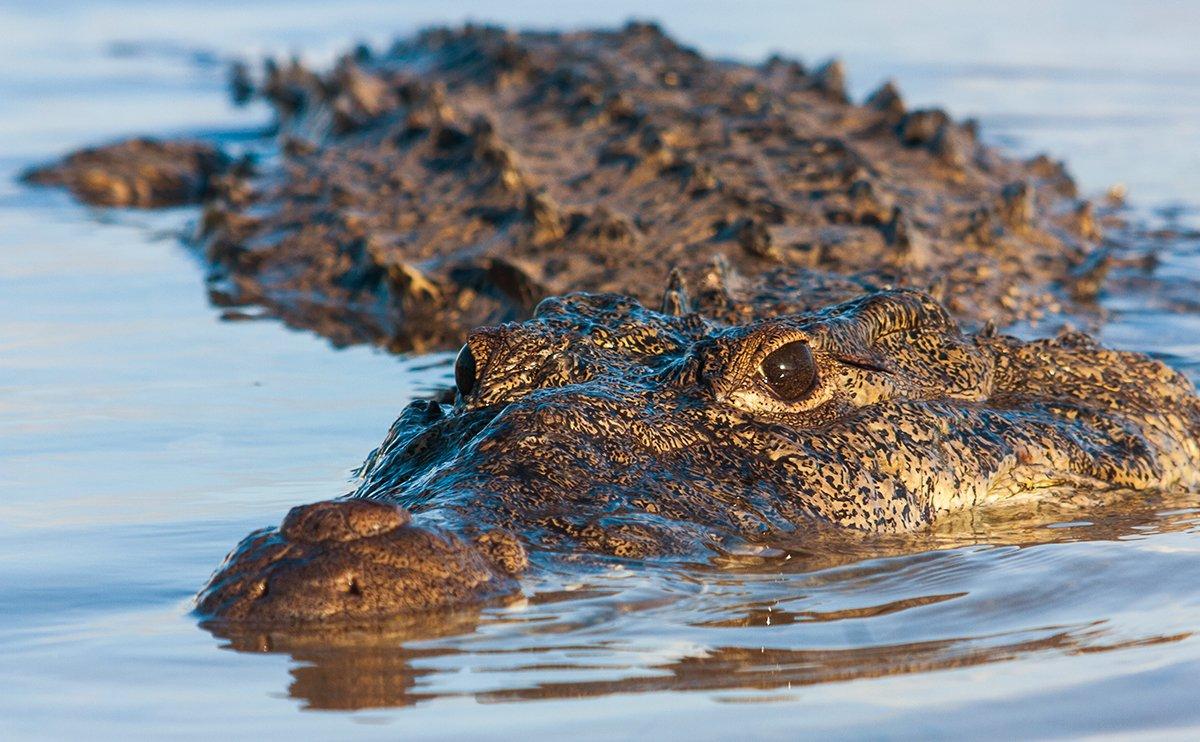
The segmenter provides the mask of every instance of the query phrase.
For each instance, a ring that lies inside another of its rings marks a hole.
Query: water
[[[88,210],[59,193],[27,190],[12,181],[22,167],[80,145],[138,132],[202,134],[233,143],[249,140],[267,119],[263,109],[235,110],[224,100],[222,58],[301,49],[319,60],[358,38],[381,41],[427,22],[482,18],[539,27],[612,23],[647,10],[636,3],[523,2],[515,7],[291,3],[16,2],[0,6],[0,476],[0,737],[429,737],[549,735],[589,738],[631,734],[702,738],[835,733],[850,737],[1008,736],[1014,731],[1044,737],[1106,732],[1194,737],[1200,725],[1200,543],[1198,502],[1184,499],[989,523],[932,539],[924,552],[899,556],[837,555],[715,574],[615,571],[575,584],[532,579],[523,603],[363,637],[212,637],[188,614],[190,597],[227,550],[252,528],[276,522],[289,505],[336,495],[407,399],[446,379],[446,357],[399,359],[365,348],[340,349],[272,322],[226,322],[206,300],[201,267],[174,237],[194,215],[187,210],[151,214]],[[713,2],[669,3],[654,11],[673,33],[711,54],[755,58],[780,49],[813,61],[840,51],[858,95],[891,74],[914,104],[939,104],[981,119],[987,137],[1023,154],[1046,149],[1067,160],[1089,193],[1124,181],[1142,216],[1193,227],[1200,202],[1200,9],[1184,3],[1143,8],[1111,2],[1012,2],[992,11],[944,2],[757,5],[752,12]],[[1154,351],[1195,377],[1200,369],[1200,321],[1113,301],[1119,314],[1103,333],[1108,343]],[[1162,269],[1194,280],[1200,273],[1197,245],[1184,240]]]

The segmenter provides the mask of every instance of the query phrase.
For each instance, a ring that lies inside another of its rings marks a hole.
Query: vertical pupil
[[[464,397],[471,393],[476,383],[476,362],[468,344],[464,345],[456,357],[454,369],[455,382],[460,394]]]

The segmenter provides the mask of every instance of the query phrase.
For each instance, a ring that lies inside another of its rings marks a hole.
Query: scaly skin
[[[528,318],[540,298],[578,291],[619,293],[650,301],[674,269],[690,274],[718,257],[749,279],[804,270],[817,283],[847,281],[930,290],[964,323],[1096,320],[1094,300],[1109,271],[1141,253],[1117,240],[1099,240],[1112,215],[1081,200],[1063,166],[1042,156],[1022,162],[982,142],[973,123],[955,121],[940,109],[908,109],[895,87],[887,83],[859,104],[848,99],[840,63],[811,67],[776,56],[757,65],[708,59],[648,24],[632,23],[621,29],[564,32],[516,31],[476,26],[425,30],[378,53],[358,48],[325,71],[268,61],[259,74],[239,65],[234,96],[258,98],[275,112],[278,151],[256,163],[187,155],[197,145],[135,141],[87,151],[28,174],[34,182],[66,184],[88,202],[147,206],[203,200],[195,238],[209,266],[213,300],[222,305],[255,304],[341,344],[368,341],[402,352],[458,347],[473,327]]]
[[[452,403],[411,403],[363,467],[360,489],[348,498],[295,508],[280,527],[253,533],[234,551],[199,598],[200,613],[227,621],[269,625],[374,618],[486,601],[515,591],[521,571],[560,555],[607,555],[637,559],[702,559],[751,543],[831,528],[895,534],[923,529],[947,512],[1022,497],[1057,497],[1068,491],[1200,488],[1200,403],[1186,378],[1146,356],[1103,349],[1079,333],[1029,343],[985,332],[966,336],[933,298],[910,290],[874,293],[821,311],[781,316],[730,327],[698,314],[662,314],[615,295],[575,295],[543,301],[533,320],[474,331],[458,361],[459,391]],[[787,345],[799,365],[786,402],[768,380],[763,361]]]

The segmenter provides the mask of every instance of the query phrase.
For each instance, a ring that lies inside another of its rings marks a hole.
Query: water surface
[[[223,95],[223,59],[300,50],[319,60],[360,37],[379,42],[428,22],[476,18],[547,27],[617,22],[646,9],[635,3],[526,2],[499,12],[480,2],[445,8],[387,3],[17,2],[0,9],[0,379],[0,737],[425,737],[652,734],[693,739],[831,732],[853,737],[1008,736],[1014,727],[1040,737],[1111,731],[1192,737],[1200,726],[1200,503],[1191,498],[982,522],[931,538],[915,554],[815,553],[716,573],[615,570],[575,583],[533,579],[519,604],[396,627],[392,633],[353,637],[212,637],[189,614],[191,597],[226,551],[251,529],[277,521],[290,505],[336,495],[406,401],[447,379],[446,357],[399,359],[362,347],[340,349],[271,321],[227,321],[207,300],[200,265],[176,239],[194,216],[188,209],[149,214],[86,209],[57,192],[26,190],[12,180],[20,168],[80,145],[133,133],[198,134],[240,146],[266,123],[265,110],[233,110]],[[752,12],[713,2],[666,3],[656,11],[670,31],[708,53],[753,59],[779,49],[813,61],[842,52],[857,95],[893,75],[912,102],[981,118],[986,136],[1022,154],[1048,150],[1068,161],[1088,193],[1124,181],[1141,220],[1194,228],[1200,197],[1200,9],[1180,4],[1144,9],[1111,2],[1014,2],[997,11],[946,2],[757,5]],[[1154,352],[1195,377],[1200,369],[1200,321],[1113,298],[1107,342]],[[1163,272],[1200,279],[1200,244],[1182,238],[1163,259]]]

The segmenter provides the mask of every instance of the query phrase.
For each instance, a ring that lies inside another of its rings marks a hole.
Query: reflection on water
[[[1028,736],[1194,729],[1200,724],[1200,542],[1198,501],[1167,497],[974,512],[914,539],[807,538],[723,556],[720,567],[634,569],[616,562],[585,571],[548,565],[513,603],[353,632],[216,636],[197,629],[188,601],[226,551],[250,529],[278,521],[288,506],[344,492],[348,476],[408,399],[447,378],[446,357],[401,361],[361,346],[334,350],[324,341],[256,319],[261,313],[208,303],[198,267],[174,238],[194,215],[88,211],[56,193],[23,190],[11,178],[20,168],[74,146],[133,132],[194,133],[244,145],[265,123],[263,110],[234,111],[225,100],[220,60],[242,52],[336,49],[355,39],[470,15],[541,26],[609,22],[646,11],[637,3],[522,2],[504,10],[473,2],[455,9],[355,0],[350,4],[118,2],[14,3],[0,11],[0,380],[0,705],[0,737],[226,737],[255,732],[279,737],[552,735],[588,738],[633,733],[695,738],[836,733],[855,737],[1012,736],[1014,718]],[[980,116],[985,135],[1026,153],[1045,148],[1068,159],[1089,194],[1126,180],[1156,279],[1105,298],[1107,343],[1151,351],[1196,378],[1200,370],[1200,318],[1194,313],[1200,269],[1200,115],[1196,8],[1061,0],[984,8],[947,2],[851,4],[818,12],[790,3],[770,3],[749,14],[715,2],[666,3],[658,10],[669,30],[711,53],[758,56],[780,48],[814,61],[842,49],[858,94],[892,73],[915,105],[947,103],[956,114]],[[372,327],[336,337],[338,346],[372,338]]]
[[[208,626],[228,650],[285,654],[293,661],[287,693],[308,708],[338,710],[398,707],[463,696],[485,703],[566,699],[653,692],[757,691],[756,700],[784,700],[803,686],[928,672],[1032,658],[1040,654],[1076,655],[1172,644],[1191,638],[1192,630],[1116,632],[1106,619],[1060,621],[1040,614],[1057,601],[1038,580],[1047,571],[1083,569],[1063,552],[1047,554],[1038,547],[1087,542],[1104,543],[1197,531],[1200,515],[1193,496],[1149,498],[1129,496],[1086,508],[1088,520],[1062,521],[1063,508],[1039,512],[1011,508],[985,513],[973,523],[944,524],[936,533],[918,537],[805,539],[797,549],[776,543],[769,556],[747,556],[719,571],[698,566],[683,570],[620,565],[605,573],[580,575],[577,565],[551,566],[525,598],[500,608],[407,618],[379,626],[267,632]],[[992,577],[1009,573],[1018,586],[991,585]],[[1111,600],[1129,587],[1119,581],[1103,590]],[[446,678],[470,667],[472,678]],[[974,624],[961,618],[974,613],[981,620]],[[663,641],[647,644],[645,638],[657,634]]]
[[[425,659],[475,663],[480,657],[409,648],[403,643],[413,637],[405,634],[371,633],[343,646],[276,641],[272,651],[287,652],[295,662],[287,692],[309,709],[340,710],[409,706],[450,695],[467,695],[482,703],[535,701],[671,691],[704,691],[747,690],[764,692],[750,700],[785,701],[790,692],[809,685],[962,668],[1017,659],[1041,652],[1090,653],[1174,643],[1190,637],[1190,633],[1106,642],[1106,630],[1097,624],[1040,628],[1007,634],[836,649],[800,649],[734,646],[707,647],[701,652],[655,662],[631,652],[622,668],[620,650],[609,652],[602,672],[589,665],[555,659],[544,661],[539,654],[553,658],[587,651],[588,647],[547,647],[536,650],[496,649],[488,659],[511,657],[509,663],[488,670],[519,681],[527,676],[531,685],[473,692],[456,691],[440,694],[421,689],[420,681],[438,669],[422,666]],[[575,674],[581,679],[537,681],[538,676]],[[636,673],[611,679],[583,679],[590,676],[619,674],[622,669]]]

